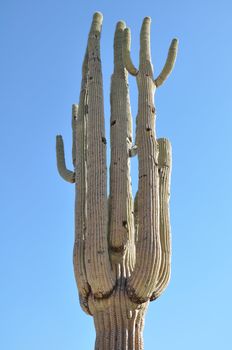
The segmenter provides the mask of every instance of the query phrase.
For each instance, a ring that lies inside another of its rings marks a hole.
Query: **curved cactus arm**
[[[77,126],[78,110],[78,106],[77,104],[73,104],[72,107],[72,130],[73,138],[72,153],[73,165],[75,169],[76,167],[76,132]]]
[[[63,139],[61,135],[57,135],[56,138],[56,149],[57,165],[58,171],[61,177],[66,181],[71,183],[75,183],[75,172],[71,171],[66,168],[65,158],[64,151],[64,146]]]
[[[170,188],[171,166],[172,161],[171,148],[171,143],[166,139],[162,138],[157,140],[158,141],[159,149],[158,165],[159,169],[159,186],[160,208],[160,229],[161,251],[161,263],[158,277],[155,289],[152,295],[151,300],[155,300],[160,296],[167,286],[169,282],[170,278],[171,270],[171,234],[170,221],[169,208]]]
[[[102,15],[99,13],[95,13],[93,19],[88,39],[88,95],[86,131],[86,139],[88,147],[86,147],[86,187],[87,191],[86,196],[86,228],[85,251],[85,264],[88,282],[95,297],[100,298],[111,293],[114,287],[115,281],[111,267],[108,250],[107,229],[107,180],[106,157],[106,144],[104,119],[102,74],[100,52],[100,36],[102,24]]]
[[[114,38],[114,72],[111,79],[111,153],[110,176],[110,197],[109,238],[110,248],[113,255],[123,256],[128,249],[130,255],[126,254],[126,264],[133,261],[134,257],[131,247],[134,243],[133,203],[132,196],[129,153],[132,143],[132,119],[130,105],[128,82],[128,75],[123,65],[122,52],[122,47],[123,31],[125,27],[125,23],[120,21],[117,25]]]
[[[134,65],[131,59],[130,51],[131,41],[131,36],[129,27],[124,29],[123,42],[123,61],[124,65],[129,73],[134,76],[135,76],[138,74],[138,70]]]
[[[177,54],[178,46],[178,41],[177,39],[173,39],[170,46],[165,64],[160,74],[154,81],[156,87],[159,87],[167,78],[170,74],[174,66]]]

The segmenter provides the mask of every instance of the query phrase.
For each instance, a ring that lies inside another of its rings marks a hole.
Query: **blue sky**
[[[109,88],[113,65],[113,35],[116,23],[120,19],[125,20],[132,32],[132,56],[137,65],[139,50],[139,32],[143,17],[152,16],[152,56],[156,74],[162,69],[171,38],[178,37],[180,42],[178,57],[174,71],[168,80],[156,93],[157,123],[157,135],[167,137],[171,140],[173,148],[173,164],[171,198],[171,213],[173,245],[172,277],[169,287],[160,299],[150,305],[145,324],[145,350],[160,349],[185,350],[231,348],[231,295],[232,291],[231,272],[232,221],[231,208],[231,128],[231,41],[232,27],[231,16],[232,6],[229,0],[161,1],[139,0],[127,1],[21,0],[2,0],[0,5],[1,67],[0,91],[1,135],[0,139],[1,159],[1,217],[0,273],[1,277],[0,320],[0,349],[5,350],[35,350],[94,349],[94,331],[92,319],[84,314],[79,307],[72,266],[74,188],[59,177],[56,170],[55,151],[55,134],[62,133],[65,142],[67,163],[71,168],[71,104],[78,102],[82,61],[92,14],[97,10],[103,13],[104,19],[101,43],[104,80],[105,112],[107,135],[109,135]],[[135,119],[137,108],[137,89],[134,79],[130,78],[132,112]],[[135,163],[132,174],[135,192],[137,177]]]

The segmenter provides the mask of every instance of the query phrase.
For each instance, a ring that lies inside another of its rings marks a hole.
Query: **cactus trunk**
[[[102,311],[97,312],[94,316],[94,321],[96,332],[95,350],[141,350],[144,348],[143,343],[143,338],[144,318],[146,310],[144,306],[139,310],[134,311],[128,316],[124,310],[124,306],[127,301],[125,295],[122,290],[114,299],[113,303],[109,307]]]
[[[150,53],[150,18],[146,17],[142,24],[140,40],[140,61],[138,70],[133,64],[130,55],[130,32],[123,21],[117,23],[114,40],[114,70],[111,80],[111,93],[110,142],[111,152],[110,175],[110,193],[107,199],[106,137],[105,136],[102,75],[100,52],[100,39],[102,23],[102,14],[96,13],[93,18],[82,69],[82,79],[79,105],[73,105],[72,114],[73,143],[72,152],[74,171],[67,170],[65,160],[63,138],[57,135],[57,164],[60,175],[68,182],[75,183],[76,189],[75,212],[75,238],[73,256],[74,271],[79,293],[80,304],[84,312],[93,316],[96,332],[95,350],[143,350],[143,331],[145,314],[150,301],[157,299],[167,287],[170,277],[171,253],[171,239],[169,213],[170,180],[171,168],[171,145],[167,139],[156,139],[154,93],[170,73],[174,64],[177,50],[177,39],[172,41],[166,63],[158,78],[154,79]],[[138,110],[135,143],[133,139],[128,79],[128,72],[136,77],[138,89]],[[138,191],[133,200],[130,171],[130,157],[138,155],[139,172]]]

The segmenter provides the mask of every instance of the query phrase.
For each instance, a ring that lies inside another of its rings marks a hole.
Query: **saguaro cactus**
[[[106,140],[104,126],[103,91],[100,52],[100,37],[102,22],[102,15],[95,12],[93,19],[82,69],[82,79],[79,106],[73,105],[72,117],[73,139],[73,159],[74,171],[67,170],[65,162],[62,136],[57,136],[57,166],[60,174],[65,180],[76,184],[74,263],[74,270],[82,309],[88,314],[93,316],[96,332],[95,350],[143,350],[143,333],[144,317],[149,302],[158,298],[167,286],[170,276],[171,248],[170,236],[169,207],[171,160],[171,145],[167,139],[155,139],[155,118],[154,95],[156,88],[162,84],[173,68],[177,51],[177,39],[172,40],[166,63],[160,75],[154,80],[150,52],[150,18],[146,17],[142,25],[140,43],[140,58],[139,69],[135,68],[130,57],[130,32],[123,21],[118,22],[115,33],[114,44],[114,70],[111,81],[111,152],[110,175],[110,193],[107,199]],[[132,124],[127,71],[136,77],[139,93],[135,143],[132,142]],[[134,201],[132,195],[130,169],[130,157],[138,155],[139,171],[138,190]]]

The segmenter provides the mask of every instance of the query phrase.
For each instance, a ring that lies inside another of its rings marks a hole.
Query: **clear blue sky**
[[[171,213],[173,244],[172,276],[170,285],[162,297],[151,304],[146,318],[145,333],[145,350],[160,349],[184,350],[207,349],[214,350],[231,348],[232,243],[231,184],[231,135],[232,131],[231,96],[231,62],[232,8],[231,1],[141,0],[126,1],[92,0],[79,1],[43,0],[2,0],[0,7],[1,50],[0,61],[1,169],[0,278],[0,349],[5,350],[70,350],[79,349],[92,350],[94,346],[94,330],[92,320],[80,310],[72,267],[74,187],[61,179],[57,174],[55,156],[55,134],[62,133],[65,141],[67,162],[71,168],[71,106],[79,97],[81,67],[87,36],[93,13],[97,10],[103,13],[104,19],[101,46],[104,79],[105,113],[108,134],[109,114],[109,87],[113,64],[113,35],[116,22],[122,18],[132,30],[132,58],[138,63],[140,25],[144,16],[152,16],[152,55],[156,73],[162,68],[172,36],[180,39],[179,53],[174,71],[166,83],[156,92],[157,136],[166,136],[171,140],[173,147],[173,166],[171,196]],[[135,119],[137,107],[137,90],[134,80],[130,78],[132,111]],[[136,184],[136,170],[133,174],[134,192]]]

